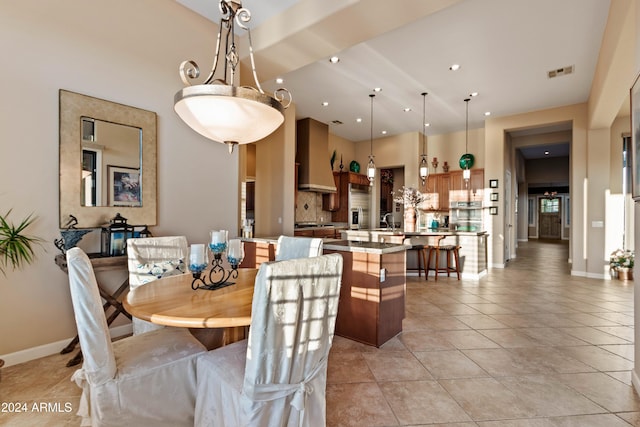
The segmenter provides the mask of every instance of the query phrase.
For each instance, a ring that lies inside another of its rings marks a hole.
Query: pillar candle
[[[192,244],[191,247],[190,260],[190,264],[195,265],[200,265],[205,264],[205,259],[204,244]]]
[[[228,257],[233,258],[237,260],[241,260],[243,258],[242,249],[242,243],[240,239],[230,239],[229,242],[228,253]]]

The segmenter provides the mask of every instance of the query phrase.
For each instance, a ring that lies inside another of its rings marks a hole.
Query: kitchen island
[[[428,245],[435,245],[440,237],[440,245],[453,245],[460,246],[460,267],[461,275],[467,279],[478,279],[487,274],[487,235],[486,231],[472,232],[450,230],[446,228],[440,229],[430,229],[422,231],[411,232],[397,231],[382,228],[374,229],[347,230],[342,232],[342,237],[350,241],[403,243],[411,246],[419,244]],[[407,267],[409,271],[417,271],[417,253],[411,253],[407,260]],[[441,267],[446,262],[441,256]]]
[[[378,242],[362,242],[345,240],[325,239],[323,245],[324,253],[342,253],[344,263],[339,305],[336,323],[336,334],[360,342],[378,347],[402,331],[402,321],[405,315],[406,275],[406,251],[409,247],[401,244]],[[245,244],[245,258],[241,267],[258,267],[260,263],[275,259],[275,247],[278,238],[253,238],[243,240]]]

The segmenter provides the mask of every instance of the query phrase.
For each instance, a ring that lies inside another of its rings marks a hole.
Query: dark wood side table
[[[100,295],[105,301],[103,308],[106,314],[111,306],[114,310],[107,316],[107,324],[110,325],[121,313],[131,320],[131,315],[125,310],[119,299],[124,292],[129,289],[129,282],[128,277],[113,293],[109,293],[98,281],[98,287]],[[98,254],[88,254],[95,272],[110,271],[127,269],[127,256],[109,257],[103,257]],[[55,258],[55,262],[64,273],[68,273],[67,267],[66,256],[62,254],[58,254]],[[61,350],[60,354],[65,354],[73,351],[79,340],[77,334],[70,343]],[[82,362],[83,359],[81,349],[67,364],[67,367],[74,366]]]

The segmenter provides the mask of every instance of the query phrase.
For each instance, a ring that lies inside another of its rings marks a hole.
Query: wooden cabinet
[[[300,229],[294,231],[294,236],[301,237],[309,237],[330,238],[334,238],[336,239],[341,238],[341,232],[344,229],[332,227],[310,227],[308,228]]]
[[[336,321],[335,334],[363,343],[379,347],[402,331],[402,321],[405,316],[406,266],[406,258],[405,251],[383,254],[329,250],[325,249],[324,254],[335,252],[342,254],[344,263],[338,312]],[[385,270],[385,277],[381,277],[380,271]]]
[[[465,183],[462,170],[458,170],[447,173],[433,174],[429,175],[426,185],[420,187],[421,191],[430,195],[426,205],[428,210],[445,212],[449,210],[451,201],[483,201],[484,177],[484,169],[471,169],[471,176],[469,182]]]
[[[364,185],[369,186],[368,178],[364,175],[351,172],[339,172],[339,186],[336,182],[336,186],[338,190],[339,200],[339,206],[337,210],[332,212],[332,222],[341,222],[348,223],[350,214],[349,209],[349,184],[364,186]]]
[[[336,193],[323,194],[322,201],[323,206],[322,209],[328,211],[335,212],[339,210],[340,206],[340,195],[341,191],[340,184],[340,172],[333,172],[333,176],[336,189]]]
[[[380,201],[380,208],[381,214],[391,212],[393,212],[393,204],[394,206],[393,197],[393,183],[385,182],[381,182]]]

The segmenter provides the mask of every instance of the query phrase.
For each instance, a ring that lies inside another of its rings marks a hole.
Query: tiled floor
[[[633,366],[633,282],[610,281],[572,277],[569,273],[567,243],[520,242],[517,259],[511,261],[506,269],[493,269],[489,275],[479,281],[440,279],[436,282],[410,277],[407,286],[407,313],[403,333],[377,349],[336,336],[330,355],[327,392],[327,426],[374,426],[422,425],[460,427],[592,427],[640,426],[640,399],[631,386],[630,371]],[[0,384],[0,402],[28,402],[29,414],[0,414],[0,425],[23,426],[54,426],[79,425],[73,413],[64,412],[66,402],[77,409],[79,389],[69,381],[73,368],[64,368],[68,356],[55,355],[13,367],[3,368]],[[60,412],[31,412],[33,402],[60,403]]]

